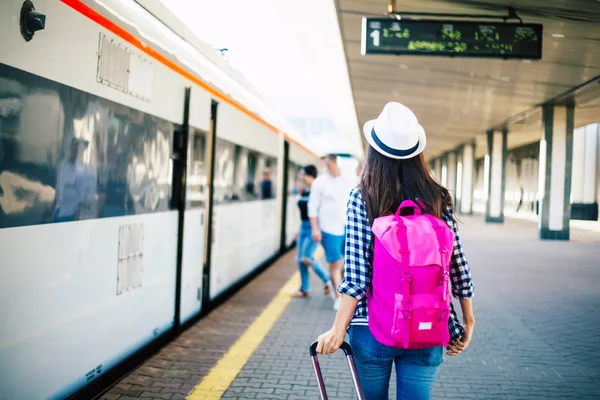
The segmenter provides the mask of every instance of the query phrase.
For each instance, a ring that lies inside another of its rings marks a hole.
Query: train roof
[[[217,51],[199,38],[161,2],[157,0],[97,0],[71,1],[64,1],[75,8],[89,8],[92,12],[83,12],[93,19],[93,12],[98,13],[137,38],[141,43],[138,47],[155,58],[159,55],[159,62],[170,61],[186,71],[175,72],[188,72],[185,77],[203,86],[218,98],[232,104],[276,133],[283,133],[285,138],[315,155],[317,154],[303,143],[302,135],[264,101],[257,90],[244,76],[240,71],[233,68],[219,55]]]

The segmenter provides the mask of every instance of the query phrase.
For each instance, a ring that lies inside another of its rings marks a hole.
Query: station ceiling
[[[336,4],[355,105],[360,127],[368,120],[376,118],[387,101],[399,101],[413,110],[426,130],[428,137],[427,155],[435,156],[476,138],[483,145],[483,133],[489,129],[509,123],[509,148],[539,140],[541,133],[541,114],[536,107],[587,82],[596,82],[575,95],[575,125],[580,126],[600,120],[600,78],[600,47],[600,0],[522,0],[516,1],[486,0],[450,0],[442,1],[396,0],[396,11],[438,13],[507,15],[509,6],[514,7],[524,23],[540,23],[544,25],[542,60],[530,62],[515,60],[464,58],[449,58],[421,56],[361,55],[361,26],[363,16],[373,17],[386,15],[389,0],[336,0]],[[484,152],[484,146],[478,146],[478,153]]]

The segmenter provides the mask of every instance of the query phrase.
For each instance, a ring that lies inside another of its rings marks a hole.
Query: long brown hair
[[[360,185],[361,195],[366,207],[368,217],[371,224],[375,218],[382,216],[393,214],[403,200],[419,198],[427,206],[425,211],[439,218],[445,215],[453,219],[453,215],[448,215],[447,209],[453,207],[452,199],[447,189],[438,183],[431,175],[422,153],[415,157],[397,160],[383,156],[370,146],[369,148],[366,163],[361,178]]]

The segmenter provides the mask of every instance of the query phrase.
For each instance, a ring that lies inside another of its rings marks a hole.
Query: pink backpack
[[[453,246],[453,233],[444,221],[428,214],[423,214],[421,209],[414,201],[406,200],[400,206],[395,214],[381,217],[374,220],[372,230],[374,237],[374,250],[372,284],[367,294],[369,325],[371,332],[380,343],[397,348],[416,349],[447,345],[450,339],[448,325],[451,300],[449,289],[449,269]],[[412,215],[401,216],[403,209],[413,209]]]

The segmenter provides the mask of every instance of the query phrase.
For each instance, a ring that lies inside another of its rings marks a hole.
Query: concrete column
[[[456,212],[459,213],[461,212],[462,195],[462,190],[463,178],[462,174],[463,162],[463,144],[455,150],[456,164],[456,193],[454,199],[454,207]]]
[[[596,180],[595,184],[596,190],[595,188],[596,194],[596,203],[600,204],[600,124],[596,124],[598,125],[597,137],[596,166]]]
[[[521,168],[523,176],[524,194],[523,205],[521,210],[536,214],[536,204],[539,185],[537,180],[539,177],[539,170],[538,166],[539,164],[537,158],[523,158]]]
[[[448,156],[446,152],[443,156],[442,154],[441,163],[440,184],[445,187],[447,188],[448,186]]]
[[[460,211],[462,214],[471,215],[472,213],[474,180],[475,160],[475,143],[465,144],[462,148],[461,161],[461,173],[460,198]]]
[[[592,204],[596,202],[597,189],[595,184],[598,172],[596,169],[597,157],[597,149],[600,130],[600,124],[597,123],[586,126],[585,131],[585,155],[584,178],[584,183],[583,200],[584,204]]]
[[[598,135],[598,124],[592,124],[574,130],[573,139],[572,175],[571,198],[571,219],[586,220],[598,220],[598,205],[596,197],[597,192],[596,183],[596,177],[597,173],[596,169],[597,157]]]
[[[488,148],[487,155],[488,191],[485,222],[504,223],[504,206],[506,171],[507,145],[507,137],[508,131],[505,129],[501,131],[493,131],[491,130],[487,132],[487,142]]]
[[[453,199],[456,199],[457,172],[457,159],[455,151],[450,151],[447,155],[447,182],[446,187],[449,191]]]
[[[583,203],[584,180],[585,158],[585,127],[581,127],[577,129],[574,129],[573,136],[573,148],[572,171],[571,204],[574,205]]]
[[[435,177],[438,182],[441,182],[442,170],[442,162],[441,157],[439,157],[435,159],[434,165],[434,169]]]
[[[543,124],[543,132],[540,147],[540,177],[539,182],[540,204],[539,235],[541,239],[562,240],[569,240],[570,235],[569,226],[571,209],[570,204],[572,171],[574,110],[574,106],[562,106],[544,105],[542,114]]]

